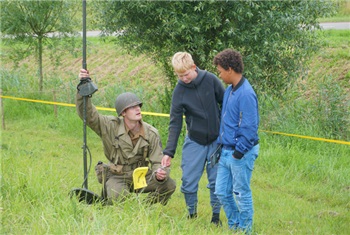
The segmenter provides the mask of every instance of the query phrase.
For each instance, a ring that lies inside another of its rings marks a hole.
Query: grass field
[[[58,118],[54,117],[51,106],[43,108],[41,104],[24,103],[19,105],[17,101],[6,101],[5,108],[13,107],[28,111],[28,117],[23,120],[20,115],[7,122],[6,130],[2,130],[1,155],[2,159],[1,198],[2,225],[0,234],[220,234],[232,234],[225,226],[217,228],[209,224],[210,215],[209,192],[205,187],[207,182],[204,176],[201,180],[199,194],[199,218],[194,221],[186,220],[187,215],[182,194],[179,192],[181,174],[180,165],[180,149],[173,163],[171,176],[177,181],[178,188],[168,205],[164,207],[157,205],[148,208],[138,202],[143,195],[133,197],[124,203],[114,206],[103,207],[99,205],[87,206],[69,198],[68,194],[74,187],[81,187],[83,179],[82,152],[82,123],[75,113],[74,108],[64,107],[58,109]],[[255,234],[348,234],[348,225],[350,221],[349,206],[350,181],[348,177],[350,171],[349,146],[277,136],[260,133],[261,143],[261,150],[252,179],[252,184],[255,206]],[[104,160],[102,147],[99,139],[92,132],[88,130],[88,145],[92,154],[92,165],[96,164],[98,160]],[[92,171],[89,175],[89,190],[99,193],[101,188]],[[221,217],[225,225],[226,219],[222,212]]]
[[[350,45],[350,31],[330,31],[324,33],[323,48],[311,59],[311,65],[306,77],[298,79],[281,101],[261,96],[259,101],[262,119],[259,135],[261,140],[260,153],[253,172],[252,185],[255,212],[254,219],[254,234],[326,234],[349,235],[350,213],[350,146],[346,145],[270,134],[260,130],[269,130],[349,141],[349,137]],[[188,220],[183,196],[180,191],[181,179],[180,159],[181,153],[181,141],[171,169],[171,176],[176,180],[178,188],[167,206],[155,205],[148,207],[139,202],[145,195],[136,195],[125,202],[114,206],[84,205],[68,195],[71,189],[82,186],[83,180],[82,130],[83,124],[77,115],[74,107],[58,106],[56,117],[53,105],[7,99],[3,99],[6,128],[1,130],[1,184],[0,205],[1,221],[0,234],[233,234],[228,230],[223,210],[221,216],[224,226],[217,228],[209,223],[211,212],[209,204],[209,192],[206,188],[207,180],[202,176],[199,192],[198,219]],[[135,90],[145,101],[144,111],[160,112],[158,94],[163,91],[163,77],[156,65],[143,56],[132,56],[110,42],[92,38],[89,42],[88,65],[100,90],[93,96],[95,104],[102,107],[112,107],[116,94],[122,91]],[[54,64],[46,57],[45,63],[46,79],[43,93],[37,91],[34,59],[30,58],[20,62],[19,66],[14,66],[10,62],[2,64],[1,73],[3,95],[53,101],[53,89],[58,102],[73,103],[78,71],[82,65],[79,56],[66,53],[58,64]],[[87,138],[92,157],[91,161],[92,167],[100,160],[105,160],[101,142],[95,134],[88,129]],[[164,144],[166,140],[168,118],[144,115],[144,120],[158,127]],[[89,189],[99,194],[101,188],[92,169],[89,175]],[[2,48],[2,55],[6,55],[6,48]],[[110,111],[102,112],[112,115]]]
[[[332,17],[327,18],[323,18],[319,19],[321,23],[322,22],[350,22],[350,2],[346,0],[342,0],[338,1],[336,0],[336,1],[338,4],[339,8],[336,15]]]

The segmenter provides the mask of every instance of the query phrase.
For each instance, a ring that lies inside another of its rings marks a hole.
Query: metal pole
[[[104,200],[100,196],[89,190],[88,189],[88,180],[87,157],[87,151],[88,151],[86,134],[87,104],[87,100],[94,92],[98,90],[96,86],[90,81],[85,81],[86,79],[82,79],[81,83],[78,86],[86,87],[79,90],[79,94],[83,96],[83,145],[84,177],[83,188],[74,188],[70,193],[71,198],[74,195],[78,196],[78,201],[84,201],[89,204],[97,202],[101,202]],[[83,69],[87,69],[86,58],[86,0],[82,0],[83,20],[83,60],[82,65]],[[91,158],[91,153],[90,156]]]
[[[83,96],[83,108],[84,106],[83,115],[83,153],[84,173],[84,188],[88,189],[88,183],[87,164],[87,147],[86,128],[86,120],[87,116],[86,111],[87,100],[87,96]],[[82,29],[83,35],[83,56],[82,67],[87,70],[86,55],[86,0],[82,0],[83,20],[83,31]]]
[[[82,29],[83,36],[82,34],[83,38],[83,58],[82,67],[85,69],[87,69],[86,58],[86,0],[83,0],[82,3],[83,3],[82,7],[83,5],[82,11],[83,9],[83,15],[82,13],[83,20],[82,18],[83,24],[83,31]]]

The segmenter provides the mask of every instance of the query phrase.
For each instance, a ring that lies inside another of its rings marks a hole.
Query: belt
[[[229,145],[224,145],[223,144],[222,149],[229,150],[235,150],[235,146]],[[255,141],[253,146],[257,146],[255,145],[259,144],[259,140],[258,140],[256,141]]]
[[[138,162],[131,164],[117,164],[118,166],[122,166],[122,171],[125,172],[131,171],[134,170],[139,167],[145,165],[144,162],[143,164],[141,160],[140,162]]]
[[[125,172],[131,171],[137,168],[135,165],[136,164],[131,164],[133,165],[123,165],[123,169],[122,167],[124,173]]]

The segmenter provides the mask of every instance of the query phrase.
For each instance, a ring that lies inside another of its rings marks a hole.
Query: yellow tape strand
[[[296,137],[301,138],[314,140],[326,142],[336,143],[341,144],[350,145],[350,142],[338,140],[327,139],[323,138],[315,137],[306,136],[294,134],[283,133],[281,132],[268,131],[264,130],[259,130],[262,132],[270,133],[275,134],[287,136]]]
[[[32,99],[22,98],[7,96],[0,95],[1,98],[4,98],[8,99],[24,101],[31,102],[40,103],[49,104],[58,105],[62,106],[75,107],[75,104],[71,104],[56,102],[46,101],[40,100],[36,100]]]
[[[335,143],[339,144],[350,145],[350,142],[346,141],[328,139],[316,137],[305,136],[301,135],[284,133],[280,132],[270,131],[264,130],[260,130],[258,131],[274,134],[288,136],[307,139],[319,141]],[[10,99],[23,101],[40,103],[56,105],[71,107],[75,107],[75,104],[70,104],[58,102],[55,102],[47,101],[30,99],[7,96],[0,95],[0,98]],[[159,113],[147,112],[142,112],[142,114],[147,115],[165,117],[170,117],[170,115],[168,114]],[[107,111],[111,111],[115,112],[115,109],[113,108],[96,107],[96,109],[101,110]]]

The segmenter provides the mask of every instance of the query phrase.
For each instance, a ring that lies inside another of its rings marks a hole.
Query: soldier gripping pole
[[[84,175],[83,188],[75,188],[70,192],[70,196],[77,195],[79,202],[83,201],[87,203],[87,204],[91,204],[97,202],[103,202],[103,198],[93,192],[88,189],[88,175],[89,171],[87,165],[87,150],[88,152],[86,133],[87,105],[87,100],[92,94],[98,90],[95,84],[92,83],[90,78],[84,78],[79,82],[78,88],[79,94],[83,96],[83,155]],[[83,20],[83,58],[82,65],[83,69],[87,70],[86,55],[86,0],[82,0]],[[90,167],[91,165],[91,154],[89,151],[90,155]]]
[[[87,163],[87,147],[86,128],[86,119],[87,115],[86,114],[86,110],[87,96],[83,96],[83,108],[84,106],[83,115],[83,154],[84,174],[84,178],[83,187],[87,189],[88,189],[88,182]],[[83,54],[82,67],[87,70],[86,55],[86,0],[82,0],[82,4],[83,30],[82,28],[83,37],[82,35],[83,41]]]

